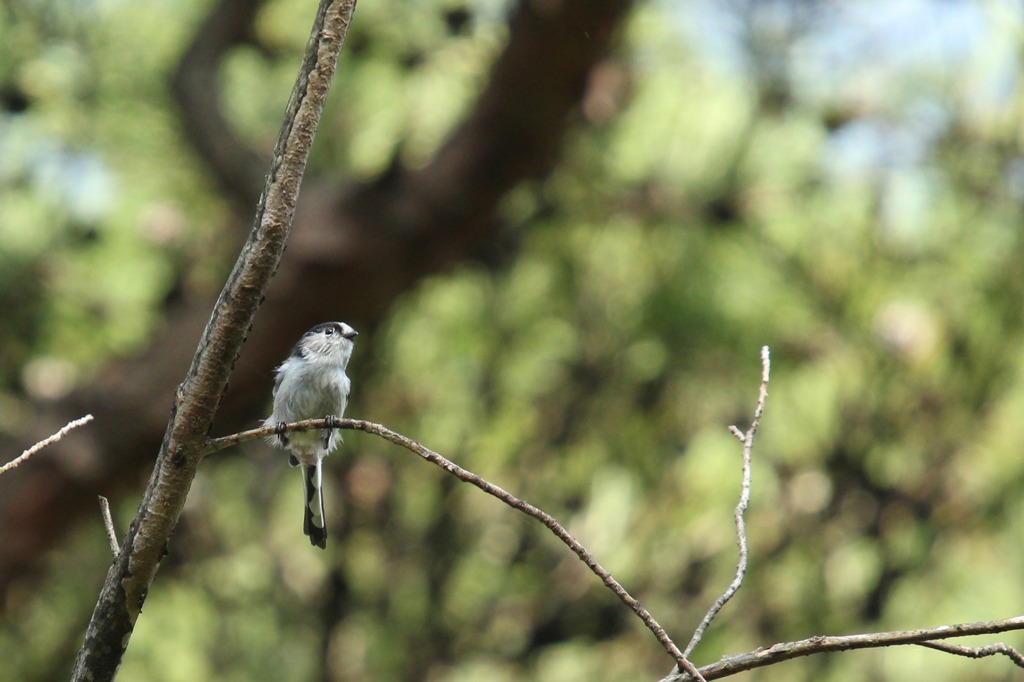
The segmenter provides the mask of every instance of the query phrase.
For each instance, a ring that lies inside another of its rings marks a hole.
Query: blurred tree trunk
[[[396,165],[372,184],[306,183],[288,252],[248,339],[217,418],[218,434],[255,425],[268,400],[272,369],[302,331],[327,317],[343,317],[358,328],[371,326],[385,315],[391,303],[425,277],[476,255],[499,235],[499,203],[517,184],[548,175],[584,95],[591,70],[605,58],[631,3],[626,0],[568,0],[540,3],[522,1],[509,20],[509,37],[473,110],[424,168],[412,171]],[[181,300],[168,310],[164,327],[141,356],[104,367],[97,381],[56,403],[39,407],[37,420],[26,440],[51,433],[70,419],[92,412],[97,419],[0,481],[0,606],[12,582],[34,571],[41,556],[83,513],[99,520],[96,496],[143,485],[164,433],[175,388],[183,376],[209,314],[213,300]],[[182,127],[237,206],[253,206],[264,168],[239,141],[219,113],[216,83],[217,64],[232,45],[243,40],[261,4],[246,0],[221,0],[198,31],[182,60],[173,85],[182,111]]]

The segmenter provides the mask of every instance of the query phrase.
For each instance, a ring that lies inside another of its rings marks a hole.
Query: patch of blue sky
[[[1013,102],[1019,91],[1021,35],[1024,30],[1024,6],[1013,0],[974,2],[950,0],[852,0],[841,2],[798,0],[697,0],[685,3],[659,0],[678,27],[681,38],[726,76],[756,80],[767,69],[780,68],[797,102],[812,109],[838,111],[850,123],[833,131],[822,157],[829,171],[842,174],[871,172],[883,168],[916,166],[926,161],[931,145],[954,117],[986,117]]]

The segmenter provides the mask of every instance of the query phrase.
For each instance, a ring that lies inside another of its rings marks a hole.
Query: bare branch
[[[107,682],[115,677],[136,622],[187,497],[230,374],[260,303],[280,262],[289,233],[308,156],[355,5],[355,0],[321,0],[302,62],[287,108],[252,230],[215,305],[183,382],[178,387],[169,423],[151,477],[122,548],[106,576],[74,668],[72,679]]]
[[[1024,668],[1024,656],[1014,648],[1001,642],[981,647],[966,647],[937,642],[919,642],[920,646],[956,655],[977,659],[1001,654],[1007,656],[1019,667]]]
[[[1008,656],[1019,666],[1024,667],[1024,657],[1013,648],[1001,643],[976,648],[962,647],[934,641],[959,637],[1024,630],[1024,616],[995,621],[948,625],[927,629],[842,636],[818,636],[794,642],[780,643],[744,654],[734,655],[695,670],[685,654],[680,651],[653,617],[551,516],[414,441],[375,423],[350,419],[316,419],[286,424],[280,428],[287,432],[329,428],[352,429],[372,433],[413,452],[463,481],[473,485],[544,524],[565,544],[573,550],[610,589],[637,614],[677,662],[685,664],[686,672],[674,671],[661,682],[681,682],[718,679],[799,657],[823,653],[911,644],[923,646],[953,654],[976,658],[1000,654]],[[737,524],[741,553],[740,565],[730,590],[742,579],[745,568],[745,528],[742,524],[742,517],[749,499],[749,467],[754,437],[764,410],[770,373],[770,351],[766,347],[762,349],[762,381],[753,421],[744,436],[744,478],[740,503],[737,507]],[[235,445],[275,435],[279,427],[269,426],[208,440],[203,455],[207,456]]]
[[[371,179],[339,178],[324,166],[320,179],[307,172],[289,246],[238,361],[215,419],[222,433],[241,431],[265,405],[268,377],[301,333],[323,317],[325,301],[338,301],[348,321],[370,329],[387,315],[388,305],[428,277],[450,270],[459,261],[476,257],[504,233],[507,223],[502,207],[514,188],[543,180],[556,165],[569,132],[585,125],[580,102],[594,93],[595,77],[607,63],[634,3],[630,0],[566,0],[558,2],[508,2],[508,29],[474,100],[430,159],[409,169],[399,162],[401,143],[397,143],[395,163]],[[118,429],[91,429],[80,447],[65,446],[69,439],[50,447],[104,454],[72,467],[23,469],[19,484],[0,495],[0,593],[19,579],[41,580],[45,540],[59,537],[81,518],[95,515],[96,492],[147,478],[154,462],[139,453],[157,452],[167,426],[167,405],[196,349],[181,341],[200,338],[218,293],[207,298],[195,294],[169,301],[162,326],[142,353],[107,364],[93,381],[58,401],[36,406],[40,421],[62,420],[92,411],[97,421],[120,420]],[[175,90],[185,135],[195,144],[194,126],[207,105],[183,99],[182,76],[187,80],[187,97],[214,100],[235,47],[252,48],[252,23],[242,10],[266,6],[262,0],[209,0],[201,4],[211,15],[227,4],[239,11],[223,11],[216,29],[199,16],[193,34],[208,47],[184,50],[210,75],[178,74]],[[213,145],[244,141],[245,135],[219,136],[216,127],[207,129],[195,152],[213,166]],[[257,204],[260,188],[239,194],[235,204],[248,211]],[[46,504],[30,517],[26,516],[44,496],[61,504]],[[254,168],[262,184],[267,165],[257,163]],[[245,221],[240,219],[239,242],[247,236]]]
[[[234,445],[274,435],[282,430],[288,432],[330,428],[350,429],[371,433],[409,450],[464,482],[471,484],[515,509],[539,521],[578,556],[609,589],[638,616],[682,669],[687,670],[693,680],[703,680],[701,674],[678,648],[655,618],[604,568],[582,544],[578,541],[551,515],[489,482],[480,476],[461,467],[417,442],[376,423],[362,420],[326,418],[301,421],[279,426],[263,427],[207,441],[204,455],[209,455]]]
[[[99,498],[101,513],[108,538],[108,540],[113,556],[116,559],[119,553],[119,547],[110,509],[109,501],[102,494]]]
[[[760,388],[753,419],[749,428],[745,433],[735,426],[730,426],[730,432],[742,440],[742,477],[740,498],[734,512],[734,520],[737,531],[737,542],[739,550],[738,562],[734,578],[726,590],[712,605],[696,629],[692,638],[683,653],[688,657],[700,641],[707,628],[725,605],[741,587],[748,563],[748,547],[744,516],[750,500],[751,476],[751,461],[754,438],[764,411],[770,374],[770,353],[767,345],[761,348],[762,373]]]
[[[13,469],[44,448],[62,439],[68,432],[93,420],[93,416],[90,413],[81,418],[71,421],[54,434],[39,442],[32,446],[12,461],[0,467],[0,476]]]
[[[727,657],[714,663],[701,667],[700,671],[706,680],[718,679],[803,656],[825,653],[911,644],[926,646],[935,645],[934,641],[960,637],[1024,630],[1024,615],[1001,620],[948,625],[927,629],[862,634],[843,636],[817,636],[794,642],[779,643],[766,648],[760,648],[751,652]],[[685,682],[697,679],[688,674],[673,674],[663,679],[662,682]],[[942,645],[930,647],[939,649]]]
[[[352,420],[344,419],[338,420],[338,422],[329,424],[327,419],[312,419],[280,425],[265,426],[222,437],[207,439],[206,445],[203,451],[203,457],[208,456],[233,446],[270,437],[282,432],[289,433],[299,431],[330,428],[353,428],[347,425]]]

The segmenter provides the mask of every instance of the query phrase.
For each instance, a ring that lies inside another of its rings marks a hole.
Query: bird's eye
[[[324,331],[325,335],[329,336],[333,335],[335,330],[333,328],[329,327],[324,329]]]

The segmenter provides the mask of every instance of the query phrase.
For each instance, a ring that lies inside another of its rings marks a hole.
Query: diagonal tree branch
[[[61,440],[65,435],[76,428],[85,424],[93,420],[93,416],[89,414],[77,419],[70,421],[66,425],[50,436],[36,443],[32,446],[24,451],[16,458],[0,467],[0,476],[12,470],[46,447]]]
[[[633,611],[653,634],[678,665],[700,682],[704,679],[696,668],[679,649],[655,618],[598,562],[594,556],[551,515],[470,471],[465,469],[421,444],[379,424],[363,420],[328,418],[307,420],[287,424],[258,428],[208,441],[203,455],[209,455],[237,444],[271,436],[283,431],[288,432],[330,428],[341,428],[357,430],[377,435],[416,454],[464,482],[471,484],[509,506],[539,521],[578,556],[599,579],[625,604]]]
[[[1011,646],[1001,642],[979,647],[968,647],[949,644],[942,642],[928,641],[930,642],[919,642],[918,645],[924,647],[964,657],[976,659],[998,655],[1006,655],[1017,667],[1024,668],[1024,655]]]
[[[564,138],[583,121],[578,112],[594,68],[607,59],[632,5],[631,0],[566,0],[554,3],[511,2],[507,41],[494,62],[476,103],[427,165],[419,169],[396,166],[384,176],[362,184],[345,184],[337,179],[305,180],[287,258],[283,260],[217,412],[218,429],[238,432],[266,408],[268,377],[298,335],[323,318],[325,302],[342,306],[343,318],[370,330],[395,299],[427,277],[480,254],[503,235],[500,206],[513,188],[541,179],[556,165]],[[7,586],[15,580],[39,575],[39,560],[51,542],[77,519],[95,514],[96,494],[111,495],[136,484],[149,464],[137,453],[156,451],[165,430],[170,399],[195,350],[180,341],[201,336],[214,300],[191,295],[169,301],[165,324],[142,354],[105,365],[94,380],[57,403],[36,406],[38,418],[26,440],[38,439],[85,411],[95,414],[98,429],[81,430],[53,446],[50,455],[19,477],[4,477],[0,507],[0,612]],[[211,61],[192,60],[184,80],[198,79],[207,85],[188,92],[211,100],[224,45],[239,33],[228,27],[203,48]],[[255,0],[214,0],[213,10],[243,23],[247,15],[238,3],[261,4]],[[254,193],[237,191],[235,204],[254,205]],[[183,119],[191,115],[188,103],[180,102]],[[506,242],[501,251],[507,258],[515,246]],[[202,135],[217,138],[214,126]],[[207,73],[191,73],[201,66]]]
[[[840,636],[817,636],[798,641],[781,643],[742,654],[725,657],[718,662],[701,667],[700,670],[706,680],[718,679],[800,657],[817,654],[902,645],[926,645],[935,641],[974,635],[981,635],[1024,630],[1024,615],[1001,620],[947,625],[934,628]],[[683,682],[696,679],[687,674],[673,674],[661,682]],[[947,652],[951,647],[936,647]]]
[[[73,672],[73,680],[112,680],[115,676],[134,627],[187,496],[228,379],[257,310],[284,251],[308,155],[351,18],[356,0],[322,0],[289,103],[252,231],[216,303],[183,383],[178,388],[170,419],[150,481],[123,544],[105,579]]]

